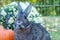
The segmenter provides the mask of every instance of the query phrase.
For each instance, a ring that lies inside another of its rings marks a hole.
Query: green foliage
[[[9,27],[9,29],[12,29],[13,28],[13,23],[15,21],[15,19],[18,12],[18,10],[17,10],[17,3],[16,2],[12,2],[11,4],[6,5],[4,8],[1,8],[1,12],[0,13],[1,16],[0,16],[0,24],[2,24],[3,26],[4,22],[7,23],[5,22],[7,14],[12,14],[12,16],[10,18],[8,22],[8,27]],[[41,15],[37,12],[36,8],[32,6],[31,11],[28,17],[27,17],[29,21],[32,21],[32,22],[42,23],[41,19],[42,20]],[[24,8],[27,6],[28,6],[29,3],[27,1],[26,3],[21,2],[22,5],[22,7],[24,11]],[[37,20],[37,19],[39,19]],[[27,4],[27,5],[26,5]],[[2,22],[2,23],[1,23]]]
[[[60,10],[60,5],[59,4],[60,4],[60,0],[1,0],[2,2],[0,6],[3,6],[12,2],[11,2],[16,1],[16,2],[21,2],[22,1],[22,2],[26,2],[26,1],[30,2],[32,5],[36,7],[40,14],[42,14],[43,16],[52,16],[53,15],[53,16],[59,16],[60,15],[59,9]],[[55,11],[55,13],[52,12]],[[45,5],[44,7],[43,5]],[[50,6],[51,4],[52,6]],[[55,13],[57,13],[55,14]],[[55,5],[55,6],[54,6]],[[50,8],[50,9],[49,9]],[[53,9],[54,9],[54,10]],[[52,10],[52,11],[51,11]]]
[[[51,36],[51,40],[60,40],[60,18],[59,20],[60,16],[57,17],[53,16],[48,17],[50,16],[45,16],[47,17],[42,17],[44,20],[43,24],[49,32]]]

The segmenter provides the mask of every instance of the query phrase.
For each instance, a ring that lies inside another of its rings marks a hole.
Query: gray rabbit
[[[51,40],[50,35],[45,29],[46,28],[42,28],[44,27],[38,23],[36,23],[28,21],[27,16],[28,16],[30,12],[32,7],[30,3],[27,8],[23,11],[22,10],[22,9],[19,3],[18,4],[17,10],[18,8],[18,13],[16,17],[16,19],[13,25],[14,29],[14,40]]]

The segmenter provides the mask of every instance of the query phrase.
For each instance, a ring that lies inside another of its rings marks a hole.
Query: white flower
[[[14,11],[14,13],[15,18],[18,12],[17,10],[15,13]]]
[[[10,17],[10,20],[7,22],[11,24],[14,22],[13,17]]]
[[[6,16],[7,13],[3,10],[1,11],[1,15]]]
[[[38,11],[37,11],[35,7],[32,6],[30,13],[27,18],[28,18],[29,21],[35,21],[36,23],[40,22],[41,24],[43,20],[41,16]],[[23,11],[28,7],[29,3],[30,2],[20,2],[21,8],[22,6]],[[15,10],[14,6],[12,6],[14,13],[15,17],[17,15],[18,11],[15,12]],[[17,3],[15,2],[12,3],[8,5],[17,5]]]
[[[15,2],[13,2],[8,5],[17,5],[17,3]]]

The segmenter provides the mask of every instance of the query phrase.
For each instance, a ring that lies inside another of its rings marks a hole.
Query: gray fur
[[[18,13],[16,18],[16,21],[15,21],[13,26],[14,26],[14,40],[51,40],[51,38],[50,38],[50,34],[45,30],[45,28],[43,28],[43,26],[37,23],[30,22],[28,21],[27,17],[31,9],[31,5],[28,6],[26,9],[26,11],[23,12],[22,13],[21,6],[18,4]],[[20,13],[19,10],[20,10]],[[30,9],[30,10],[29,9]],[[29,10],[29,11],[28,10]],[[28,12],[27,11],[28,11]]]

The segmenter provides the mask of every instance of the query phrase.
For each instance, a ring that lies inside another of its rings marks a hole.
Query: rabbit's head
[[[29,21],[28,21],[27,17],[29,14],[31,10],[32,5],[31,7],[30,3],[24,11],[22,11],[22,9],[19,3],[18,4],[18,8],[17,6],[18,12],[18,13],[16,17],[16,21],[14,23],[14,28],[17,29],[26,29],[30,27],[29,25],[30,25]]]

